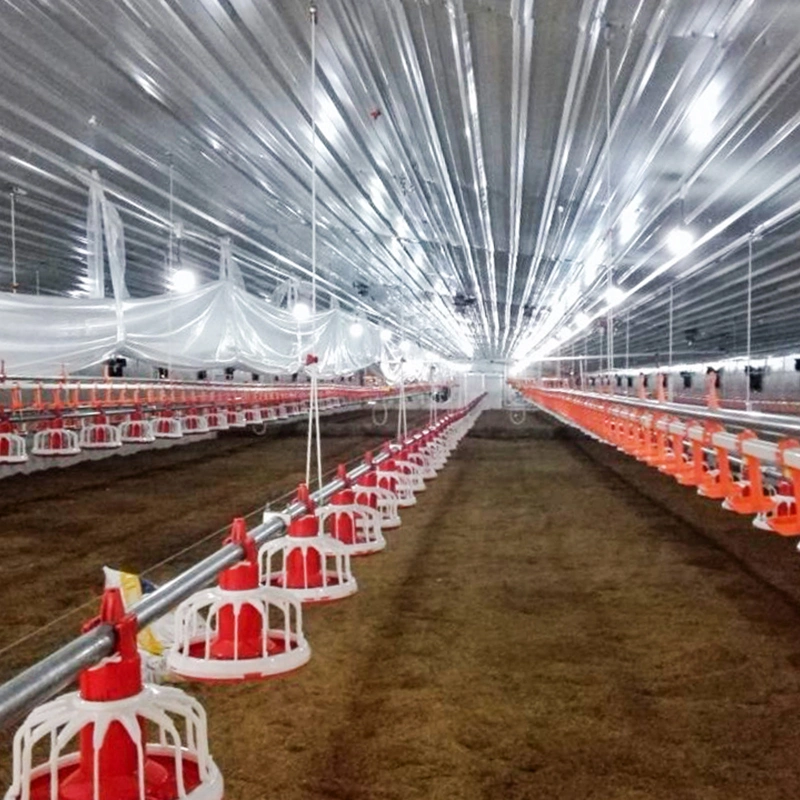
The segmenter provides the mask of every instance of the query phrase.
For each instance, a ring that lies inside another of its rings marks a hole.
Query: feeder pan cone
[[[79,691],[63,695],[36,708],[16,732],[13,750],[13,782],[5,796],[6,800],[192,800],[222,800],[224,780],[208,752],[206,717],[201,705],[178,688],[143,685],[141,660],[137,649],[135,616],[125,616],[120,590],[111,588],[103,594],[100,617],[86,627],[108,622],[116,627],[117,652],[80,674]],[[35,754],[49,743],[50,749],[46,758],[34,767]],[[68,749],[74,741],[78,749]]]
[[[391,448],[394,453],[392,460],[394,461],[395,469],[404,473],[407,477],[407,483],[414,494],[427,490],[422,475],[422,469],[418,463],[409,459],[407,446],[401,449],[399,446],[395,446]]]
[[[353,557],[363,556],[377,553],[387,546],[381,530],[381,513],[367,504],[357,503],[356,494],[352,487],[342,464],[339,470],[339,477],[345,484],[344,488],[337,492],[331,497],[330,504],[321,508],[317,512],[322,530],[328,530],[331,536],[347,548],[347,552]]]
[[[0,464],[18,464],[28,462],[28,457],[26,449],[26,442],[24,437],[14,432],[13,427],[9,422],[0,419]]]
[[[403,509],[416,505],[416,499],[413,488],[411,476],[398,467],[393,457],[382,462],[378,467],[378,486],[396,494],[398,506]]]
[[[311,652],[302,630],[302,613],[300,601],[290,592],[260,584],[257,554],[252,541],[247,533],[244,518],[236,518],[233,523],[230,536],[225,542],[239,544],[245,551],[245,559],[220,573],[218,586],[196,593],[178,607],[175,619],[176,640],[167,657],[167,666],[174,675],[181,678],[214,683],[265,679],[289,674],[308,662]]]
[[[356,502],[361,505],[367,505],[378,510],[381,515],[381,524],[382,530],[397,529],[401,524],[399,513],[398,499],[396,493],[385,487],[378,485],[378,474],[374,468],[356,480]],[[367,453],[364,458],[368,464],[372,463],[371,453]]]
[[[288,590],[303,603],[321,603],[342,599],[355,593],[358,587],[351,570],[350,555],[345,545],[321,531],[320,521],[305,485],[301,484],[298,490],[298,500],[306,505],[306,513],[291,522],[284,516],[288,528],[287,535],[267,543],[259,550],[260,581],[265,585]]]

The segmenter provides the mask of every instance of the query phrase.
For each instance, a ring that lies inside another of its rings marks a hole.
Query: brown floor
[[[475,431],[389,537],[388,552],[355,563],[361,591],[353,598],[306,612],[306,632],[315,654],[307,667],[283,681],[232,687],[189,686],[208,710],[212,750],[226,778],[226,797],[233,800],[389,799],[642,798],[790,798],[800,792],[800,613],[795,597],[798,557],[791,542],[771,537],[612,449],[562,432],[538,418],[529,418],[510,440],[505,415],[485,414]],[[29,511],[48,532],[109,501],[120,506],[105,523],[90,526],[98,545],[88,548],[88,520],[69,530],[78,541],[65,548],[63,530],[51,553],[9,547],[2,601],[13,622],[22,611],[8,575],[27,575],[18,588],[43,618],[60,604],[79,601],[91,591],[90,570],[80,559],[123,554],[135,565],[156,562],[180,530],[211,531],[235,512],[226,499],[273,487],[275,471],[298,445],[285,438],[275,448],[233,448],[225,458],[201,459],[77,492],[73,505],[47,516],[50,501],[3,509],[4,535],[15,541]],[[48,584],[34,565],[46,558],[66,575],[44,596]],[[204,503],[173,498],[187,474]],[[143,546],[142,530],[161,531]],[[331,450],[349,440],[332,440]]]

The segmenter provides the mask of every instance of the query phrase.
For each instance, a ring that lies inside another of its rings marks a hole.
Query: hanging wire
[[[403,366],[406,360],[401,357],[399,368],[399,393],[398,418],[397,437],[398,441],[404,441],[407,437],[407,426],[406,405],[405,384],[404,371]]]
[[[437,393],[434,384],[434,378],[435,368],[432,364],[430,368],[430,377],[429,381],[430,385],[429,402],[429,427],[435,424],[437,420],[436,395]]]
[[[168,250],[168,281],[172,281],[174,273],[174,220],[173,216],[174,194],[174,164],[170,156],[169,173],[169,227]],[[169,331],[167,359],[167,371],[168,377],[172,370],[172,360],[173,341],[174,337],[172,329],[173,319],[174,291],[172,291],[168,303],[168,327]]]
[[[311,255],[312,287],[311,308],[312,314],[316,314],[316,289],[317,233],[317,215],[316,211],[317,199],[317,130],[316,117],[317,113],[316,92],[316,45],[317,7],[316,3],[312,2],[309,8],[311,27],[311,140],[312,147],[311,160],[312,171],[311,182]]]
[[[168,266],[171,277],[174,264],[174,224],[173,211],[174,189],[174,164],[170,160],[169,171],[169,228],[168,251]]]
[[[11,289],[12,293],[16,293],[18,288],[17,277],[16,237],[15,212],[15,190],[12,189],[10,196],[11,230],[12,264],[12,278]]]
[[[630,353],[630,311],[628,311],[626,315],[626,331],[625,348],[626,346],[625,355],[625,368],[628,369],[629,367]]]
[[[606,205],[605,209],[606,247],[608,262],[608,280],[609,298],[607,317],[607,360],[609,375],[614,370],[614,336],[613,332],[614,318],[611,292],[613,288],[613,239],[611,221],[611,198],[612,194],[611,181],[611,157],[612,153],[611,130],[611,85],[610,62],[610,41],[611,37],[610,28],[607,22],[605,33],[605,77],[606,99],[605,119],[606,125],[606,157],[605,161],[606,173]]]
[[[385,399],[380,406],[376,405],[372,406],[372,424],[376,427],[382,427],[387,424],[389,415],[389,409]],[[376,413],[379,409],[381,412],[381,416],[379,419]]]
[[[315,360],[306,365],[306,371],[310,375],[311,381],[308,421],[306,472],[306,485],[311,488],[312,441],[316,438],[317,475],[319,488],[322,488],[322,463],[318,384],[318,367]]]
[[[673,363],[673,326],[674,304],[674,293],[673,284],[670,284],[669,299],[669,315],[668,338],[668,364],[671,369]],[[667,397],[668,401],[672,401],[672,378],[670,369],[667,378]]]
[[[312,137],[311,170],[311,270],[312,284],[311,311],[312,317],[316,313],[317,275],[317,134],[316,117],[317,113],[316,92],[316,28],[318,20],[318,11],[316,3],[312,2],[309,7],[309,15],[311,30],[311,74],[310,78],[311,90],[311,131]],[[316,440],[317,473],[318,487],[322,488],[322,461],[318,379],[318,365],[316,357],[308,355],[306,363],[306,371],[311,380],[308,423],[306,474],[306,485],[311,488],[311,476],[312,444]],[[300,323],[298,321],[298,339],[301,343]]]
[[[747,411],[751,411],[751,393],[750,376],[749,372],[752,368],[750,363],[751,355],[752,311],[752,275],[753,245],[754,235],[751,231],[748,241],[748,263],[747,286],[746,337],[745,401],[745,407]]]

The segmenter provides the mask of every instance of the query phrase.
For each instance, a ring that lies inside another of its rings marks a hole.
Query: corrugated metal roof
[[[318,55],[319,274],[322,294],[413,330],[423,343],[452,354],[504,359],[553,349],[554,336],[561,334],[561,353],[596,347],[597,324],[574,334],[577,313],[600,317],[609,280],[631,293],[615,311],[616,352],[665,353],[670,285],[673,289],[675,347],[700,358],[744,348],[748,250],[753,231],[753,350],[763,352],[800,346],[800,328],[793,312],[798,296],[800,69],[800,5],[788,0],[376,0],[319,0]],[[10,284],[10,192],[16,189],[18,281],[23,292],[65,292],[77,290],[85,267],[85,171],[97,168],[126,222],[129,287],[136,296],[165,290],[171,173],[174,181],[173,222],[179,222],[181,256],[210,280],[216,273],[219,237],[230,233],[249,291],[268,295],[284,277],[307,275],[310,265],[310,27],[307,2],[299,0],[109,0],[100,7],[96,0],[0,0],[0,186],[0,275]],[[681,258],[670,253],[667,234],[679,225],[693,231],[696,248]]]

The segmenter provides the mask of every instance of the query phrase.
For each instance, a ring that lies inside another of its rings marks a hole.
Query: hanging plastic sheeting
[[[89,297],[95,299],[103,298],[105,294],[104,289],[104,271],[102,214],[103,190],[98,174],[94,170],[89,181],[89,195],[87,213],[87,259],[88,273],[85,283],[85,288]]]
[[[125,283],[125,246],[123,225],[117,209],[105,196],[98,172],[94,170],[89,178],[89,196],[87,212],[87,258],[88,274],[84,286],[90,299],[105,298],[104,259],[103,245],[105,240],[109,269],[114,297],[119,301],[129,297]]]
[[[219,281],[227,281],[244,290],[245,286],[243,277],[240,268],[232,256],[232,245],[231,238],[226,236],[220,240],[220,262]]]
[[[300,370],[310,352],[318,357],[321,378],[345,374],[379,363],[390,383],[400,378],[397,366],[404,359],[402,375],[405,380],[426,379],[432,356],[408,344],[401,348],[381,342],[379,327],[340,310],[323,311],[300,323],[288,311],[275,308],[227,280],[207,284],[191,292],[125,300],[61,298],[0,293],[0,354],[7,375],[35,377],[57,376],[97,365],[114,356],[126,356],[150,363],[188,369],[212,369],[233,366],[266,373],[291,374]],[[353,324],[358,322],[361,335],[353,336]]]
[[[57,376],[97,364],[111,357],[117,348],[117,319],[113,302],[105,299],[51,297],[4,293],[0,293],[0,359],[4,360],[6,374],[21,376]]]

